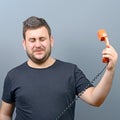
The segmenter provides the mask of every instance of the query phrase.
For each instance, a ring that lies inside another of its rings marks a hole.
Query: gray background
[[[12,68],[22,63],[27,60],[26,54],[23,49],[22,44],[22,23],[27,17],[32,16],[37,16],[45,18],[51,27],[55,42],[52,55],[56,58],[67,61],[75,63],[83,70],[86,75],[90,80],[106,65],[101,62],[101,53],[105,46],[104,43],[99,41],[97,37],[97,31],[102,28],[106,29],[109,36],[110,43],[115,47],[119,55],[120,47],[120,33],[119,35],[120,29],[120,1],[118,0],[68,0],[8,0],[0,0],[0,96],[2,95],[2,91],[3,83],[5,77],[8,71]],[[120,63],[118,59],[116,71],[113,84],[112,89],[110,93],[102,106],[98,108],[89,106],[81,100],[78,100],[76,105],[75,120],[118,120],[120,119],[120,87],[119,89],[120,83],[120,72],[119,74],[120,67]],[[100,77],[95,84],[99,81],[101,77]]]

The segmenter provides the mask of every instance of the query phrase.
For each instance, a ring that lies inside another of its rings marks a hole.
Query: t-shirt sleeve
[[[76,86],[76,93],[77,95],[85,91],[87,88],[92,87],[93,87],[93,83],[92,85],[91,83],[87,78],[83,72],[76,66],[75,70],[75,74]]]
[[[7,75],[5,79],[3,89],[2,100],[8,103],[14,103],[14,95],[12,91],[12,83],[10,82],[12,82],[8,74]]]

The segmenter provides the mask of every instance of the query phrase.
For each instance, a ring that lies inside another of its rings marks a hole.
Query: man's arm
[[[3,101],[2,101],[0,109],[0,120],[12,120],[12,116],[14,109],[14,104],[10,104]]]
[[[102,56],[109,59],[109,63],[108,64],[105,72],[102,78],[99,83],[98,83],[96,87],[91,87],[86,90],[83,95],[80,96],[81,98],[82,99],[89,104],[93,105],[94,106],[99,106],[103,103],[109,92],[111,88],[114,75],[115,71],[115,68],[118,57],[118,55],[114,48],[110,45],[109,46],[109,47],[103,50],[102,54],[104,55]]]

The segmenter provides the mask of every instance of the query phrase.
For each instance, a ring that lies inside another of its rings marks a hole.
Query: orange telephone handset
[[[98,32],[98,37],[100,41],[104,41],[107,47],[109,44],[108,36],[105,30],[104,29],[100,29]],[[102,62],[107,63],[109,62],[109,59],[107,58],[102,58]]]

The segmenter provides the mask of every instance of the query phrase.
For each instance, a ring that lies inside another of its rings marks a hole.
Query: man
[[[44,19],[32,16],[23,22],[23,46],[29,58],[26,62],[19,66],[9,71],[5,79],[3,91],[2,102],[0,112],[0,120],[11,120],[13,113],[15,107],[16,109],[16,116],[15,120],[59,120],[57,119],[64,120],[74,120],[74,115],[75,103],[65,112],[64,112],[67,107],[74,101],[76,95],[80,96],[80,98],[89,104],[95,106],[99,106],[103,103],[111,88],[117,60],[118,56],[114,48],[110,45],[102,52],[103,56],[101,56],[109,59],[107,67],[103,76],[101,80],[96,87],[91,84],[82,71],[74,64],[64,62],[56,59],[51,56],[51,50],[53,46],[54,42],[49,25],[47,23]],[[84,90],[83,94],[80,93]]]

